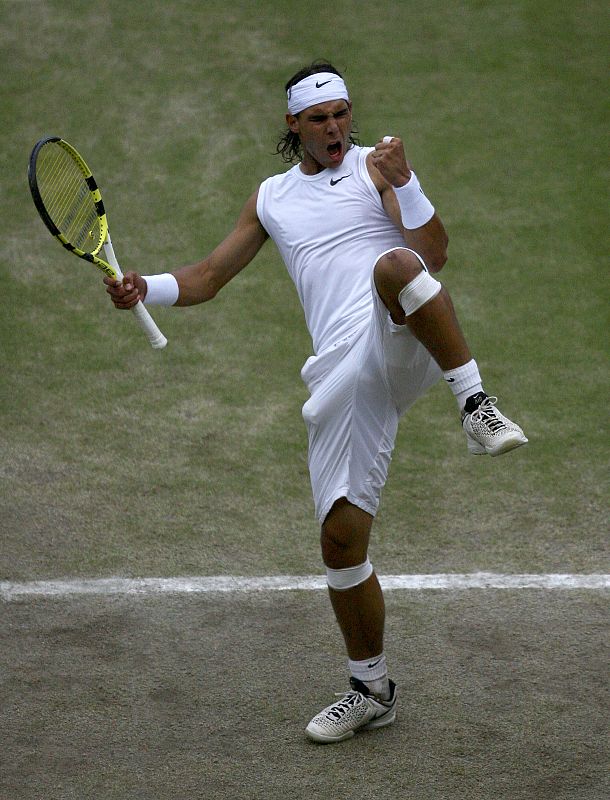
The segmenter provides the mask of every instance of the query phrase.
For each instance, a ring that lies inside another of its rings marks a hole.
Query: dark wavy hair
[[[303,158],[303,153],[299,136],[288,128],[283,133],[276,147],[276,154],[280,155],[285,163],[293,163],[298,162]],[[310,75],[322,72],[328,72],[336,74],[340,77],[343,77],[337,68],[328,62],[323,60],[316,60],[293,75],[285,85],[286,93],[291,87]],[[357,131],[353,125],[349,140],[353,144],[359,144],[359,140],[355,137]]]

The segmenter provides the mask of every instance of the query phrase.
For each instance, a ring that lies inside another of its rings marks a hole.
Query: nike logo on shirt
[[[331,179],[330,182],[330,186],[334,186],[346,178],[350,177],[353,174],[351,173],[347,175],[345,175],[337,179]]]

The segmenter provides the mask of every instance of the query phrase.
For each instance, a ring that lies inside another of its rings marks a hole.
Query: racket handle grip
[[[167,344],[167,339],[160,330],[142,302],[138,300],[138,303],[131,309],[145,333],[151,346],[156,349],[163,349]]]
[[[162,333],[141,301],[139,300],[132,310],[135,316],[145,333],[151,346],[156,349],[163,349],[167,344],[167,339]],[[123,280],[123,274],[116,258],[113,248],[109,232],[108,231],[104,245],[104,249],[108,262],[115,270],[119,280]]]

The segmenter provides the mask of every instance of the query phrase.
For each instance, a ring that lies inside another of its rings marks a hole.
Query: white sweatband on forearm
[[[407,229],[415,229],[420,227],[427,223],[434,216],[435,209],[422,190],[418,179],[414,172],[411,172],[410,180],[403,187],[393,187],[400,207],[403,226]]]
[[[145,298],[145,304],[150,304],[166,306],[173,306],[177,301],[179,294],[179,289],[177,279],[170,273],[148,276],[142,276],[147,285],[147,292]]]

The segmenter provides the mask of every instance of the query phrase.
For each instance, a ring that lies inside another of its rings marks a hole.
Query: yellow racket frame
[[[93,264],[108,276],[116,280],[120,279],[117,270],[110,264],[98,255],[108,237],[108,223],[100,191],[90,169],[78,151],[70,144],[62,138],[54,136],[49,136],[40,140],[33,149],[30,159],[28,174],[30,188],[35,205],[43,221],[51,233],[66,249],[85,260]],[[41,149],[51,144],[55,144],[61,147],[70,155],[82,174],[95,206],[100,230],[98,243],[92,252],[85,251],[70,242],[57,226],[47,211],[39,189],[36,174],[36,164]]]

